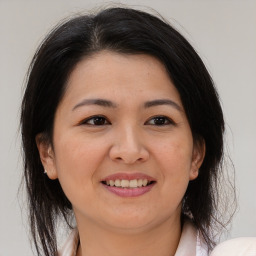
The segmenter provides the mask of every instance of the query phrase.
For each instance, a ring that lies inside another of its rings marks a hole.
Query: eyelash
[[[80,123],[80,124],[85,125],[96,126],[109,125],[111,124],[107,119],[106,117],[99,115],[95,115],[97,116],[92,116],[88,118],[87,118]],[[95,120],[96,122],[99,121],[104,121],[104,123],[102,124],[95,124]],[[94,123],[92,124],[88,122],[93,121]]]
[[[100,115],[96,115],[88,118],[87,118],[80,123],[82,125],[96,126],[111,125],[110,121],[104,116]],[[176,123],[171,119],[165,116],[158,115],[160,116],[156,116],[152,117],[145,122],[145,125],[166,126],[169,125],[175,125]],[[156,123],[160,121],[160,124],[158,123],[159,124]],[[150,123],[152,121],[155,123]],[[99,123],[97,125],[97,122],[101,122]],[[92,122],[94,123],[89,123]]]
[[[171,119],[165,116],[153,116],[155,117],[151,117],[148,121],[145,122],[146,125],[148,123],[150,125],[160,126],[175,125],[175,122]],[[149,122],[151,121],[154,120],[154,124],[150,124]],[[156,121],[161,121],[160,124],[156,124]]]

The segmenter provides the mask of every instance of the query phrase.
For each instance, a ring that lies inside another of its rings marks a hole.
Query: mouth
[[[109,180],[103,181],[101,183],[105,185],[110,187],[125,188],[134,189],[139,188],[146,187],[154,183],[155,183],[155,181],[151,181],[147,179],[134,179],[130,180],[126,179],[117,179],[113,180]]]
[[[113,193],[121,197],[135,197],[140,196],[150,191],[152,188],[157,182],[151,177],[150,176],[138,173],[130,174],[121,173],[118,173],[111,175],[102,180],[101,179],[101,183],[108,191]]]

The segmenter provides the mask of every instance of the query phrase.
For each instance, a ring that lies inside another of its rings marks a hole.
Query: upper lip
[[[147,179],[149,181],[154,181],[156,180],[152,177],[148,175],[141,173],[116,173],[111,175],[104,177],[106,178],[101,179],[101,183],[103,181],[115,180],[119,179],[120,180],[124,180]]]

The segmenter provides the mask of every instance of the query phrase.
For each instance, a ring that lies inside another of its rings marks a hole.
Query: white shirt
[[[256,237],[240,237],[242,238],[237,238],[229,240],[226,241],[221,243],[217,246],[215,248],[211,254],[210,256],[256,256]]]

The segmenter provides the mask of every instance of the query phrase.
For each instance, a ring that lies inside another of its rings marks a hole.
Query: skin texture
[[[189,181],[196,178],[204,156],[204,146],[194,142],[188,122],[178,93],[171,81],[163,65],[155,58],[145,55],[127,55],[115,53],[108,51],[103,51],[79,62],[71,74],[65,94],[57,109],[55,117],[53,139],[53,146],[40,141],[40,134],[36,139],[42,162],[50,179],[59,179],[64,192],[72,204],[76,218],[80,236],[80,246],[77,255],[121,255],[125,256],[148,255],[173,255],[177,247],[181,232],[180,218],[181,212],[181,203]],[[121,197],[108,191],[100,181],[106,177],[116,173],[139,173],[151,176],[156,182],[150,191],[140,196],[134,197]],[[101,99],[111,101],[113,106],[102,106],[91,102],[84,104],[84,100]],[[170,100],[176,104],[160,104],[145,107],[145,103],[160,99]],[[100,119],[89,118],[93,116],[100,116]],[[160,124],[156,116],[160,117]]]

